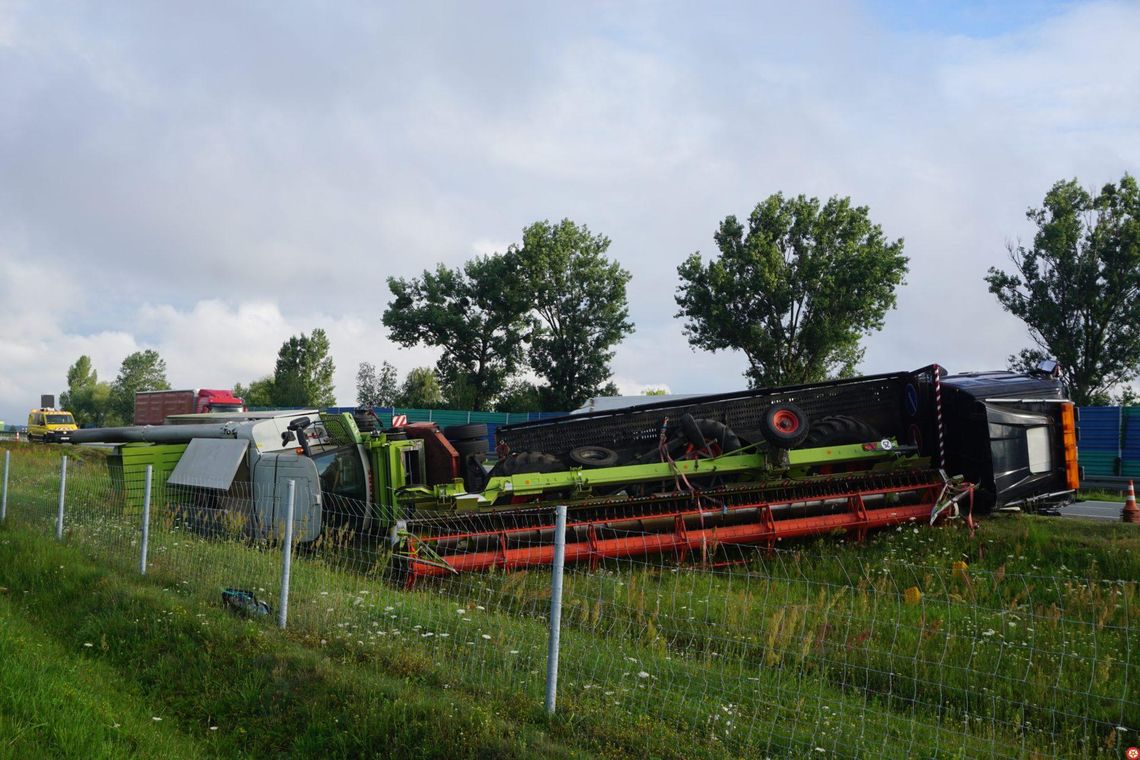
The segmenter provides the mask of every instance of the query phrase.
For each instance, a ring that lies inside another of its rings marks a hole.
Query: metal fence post
[[[9,474],[10,462],[10,450],[5,450],[4,465],[3,484],[2,495],[0,495],[0,523],[6,519],[6,512],[8,493]]]
[[[140,574],[145,575],[147,570],[147,562],[149,531],[149,525],[152,489],[152,485],[153,465],[147,464],[146,469],[141,536]]]
[[[565,537],[567,514],[567,505],[559,505],[556,509],[555,548],[552,571],[551,593],[550,628],[548,652],[547,675],[545,706],[547,714],[553,715],[555,711],[560,640],[560,629],[565,549]]]
[[[294,513],[295,503],[295,480],[289,480],[282,566],[282,578],[279,605],[278,624],[280,629],[286,629],[290,579]]]
[[[63,454],[61,462],[61,476],[59,495],[56,534],[57,539],[62,540],[63,536],[63,532],[65,501],[66,486],[67,464],[68,458]]]

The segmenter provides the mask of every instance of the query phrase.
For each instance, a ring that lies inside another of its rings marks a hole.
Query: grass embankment
[[[317,651],[278,633],[263,622],[234,619],[155,584],[116,573],[80,555],[78,551],[22,529],[0,531],[0,662],[0,756],[183,757],[230,755],[318,754],[441,757],[487,757],[572,756],[575,751],[546,736],[537,710],[483,702],[439,688],[421,688],[414,665],[390,672],[339,647]]]
[[[559,717],[547,722],[540,713],[549,576],[544,572],[466,576],[402,591],[378,580],[380,557],[354,551],[352,564],[333,554],[298,557],[288,636],[277,633],[266,621],[238,622],[219,610],[218,589],[241,584],[275,600],[279,554],[236,543],[203,540],[155,519],[149,580],[133,580],[135,528],[100,498],[96,473],[77,465],[65,547],[47,538],[57,481],[46,462],[20,469],[17,520],[0,532],[0,584],[10,589],[1,608],[24,644],[8,646],[23,675],[0,675],[6,694],[34,676],[48,692],[40,702],[3,704],[19,741],[52,754],[118,754],[123,745],[158,754],[162,741],[183,741],[186,753],[411,754],[427,757],[587,754],[658,757],[801,756],[821,750],[843,756],[1118,756],[1140,723],[1132,685],[1140,682],[1136,649],[1140,532],[1123,526],[1031,518],[988,520],[974,537],[957,528],[889,531],[858,545],[834,537],[755,557],[747,566],[708,572],[628,562],[566,576]],[[49,728],[76,721],[91,722],[89,744]],[[68,678],[39,677],[36,662],[61,656]],[[130,716],[116,728],[95,729],[109,709]],[[114,744],[124,727],[131,744]]]

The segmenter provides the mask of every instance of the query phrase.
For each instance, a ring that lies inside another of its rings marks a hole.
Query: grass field
[[[204,539],[153,523],[150,574],[138,577],[136,525],[100,495],[99,454],[73,463],[66,540],[58,545],[50,528],[58,482],[54,447],[18,448],[8,521],[0,531],[0,659],[9,664],[0,677],[0,755],[101,756],[296,754],[423,756],[796,757],[814,755],[895,757],[1118,756],[1137,739],[1140,716],[1131,685],[1139,683],[1140,533],[1130,526],[1028,517],[988,519],[973,537],[964,529],[910,527],[878,534],[860,545],[837,536],[750,557],[742,566],[706,570],[626,561],[566,575],[558,715],[550,720],[542,712],[549,574],[537,572],[467,576],[401,590],[379,579],[378,557],[304,553],[295,560],[289,632],[278,632],[267,619],[239,620],[221,610],[219,589],[239,585],[275,602],[280,555],[263,547]]]

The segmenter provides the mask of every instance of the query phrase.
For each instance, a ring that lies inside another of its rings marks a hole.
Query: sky
[[[953,371],[1003,368],[1009,355],[1030,344],[1023,324],[1002,311],[982,280],[990,266],[1009,267],[1006,245],[1034,234],[1025,214],[1058,180],[1075,178],[1091,189],[1140,171],[1140,15],[1138,2],[825,2],[307,3],[285,2],[107,3],[0,1],[0,420],[21,424],[41,394],[65,391],[67,367],[89,354],[101,379],[112,380],[127,353],[158,349],[176,388],[229,387],[271,374],[278,348],[288,337],[322,327],[331,339],[338,404],[353,404],[358,363],[390,361],[402,372],[435,362],[435,350],[393,345],[380,319],[390,297],[385,280],[507,249],[533,221],[568,218],[612,239],[609,254],[631,272],[628,306],[637,330],[615,349],[613,376],[625,394],[662,386],[676,393],[720,392],[745,387],[743,354],[691,350],[675,317],[676,268],[691,252],[714,253],[713,232],[726,215],[744,217],[769,194],[851,197],[891,239],[903,238],[911,269],[882,331],[867,337],[864,373],[906,370],[937,362]]]

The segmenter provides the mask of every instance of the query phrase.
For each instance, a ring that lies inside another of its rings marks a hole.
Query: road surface
[[[1076,517],[1080,518],[1121,521],[1121,511],[1124,505],[1120,502],[1092,501],[1084,501],[1064,506],[1059,511],[1063,517]]]

